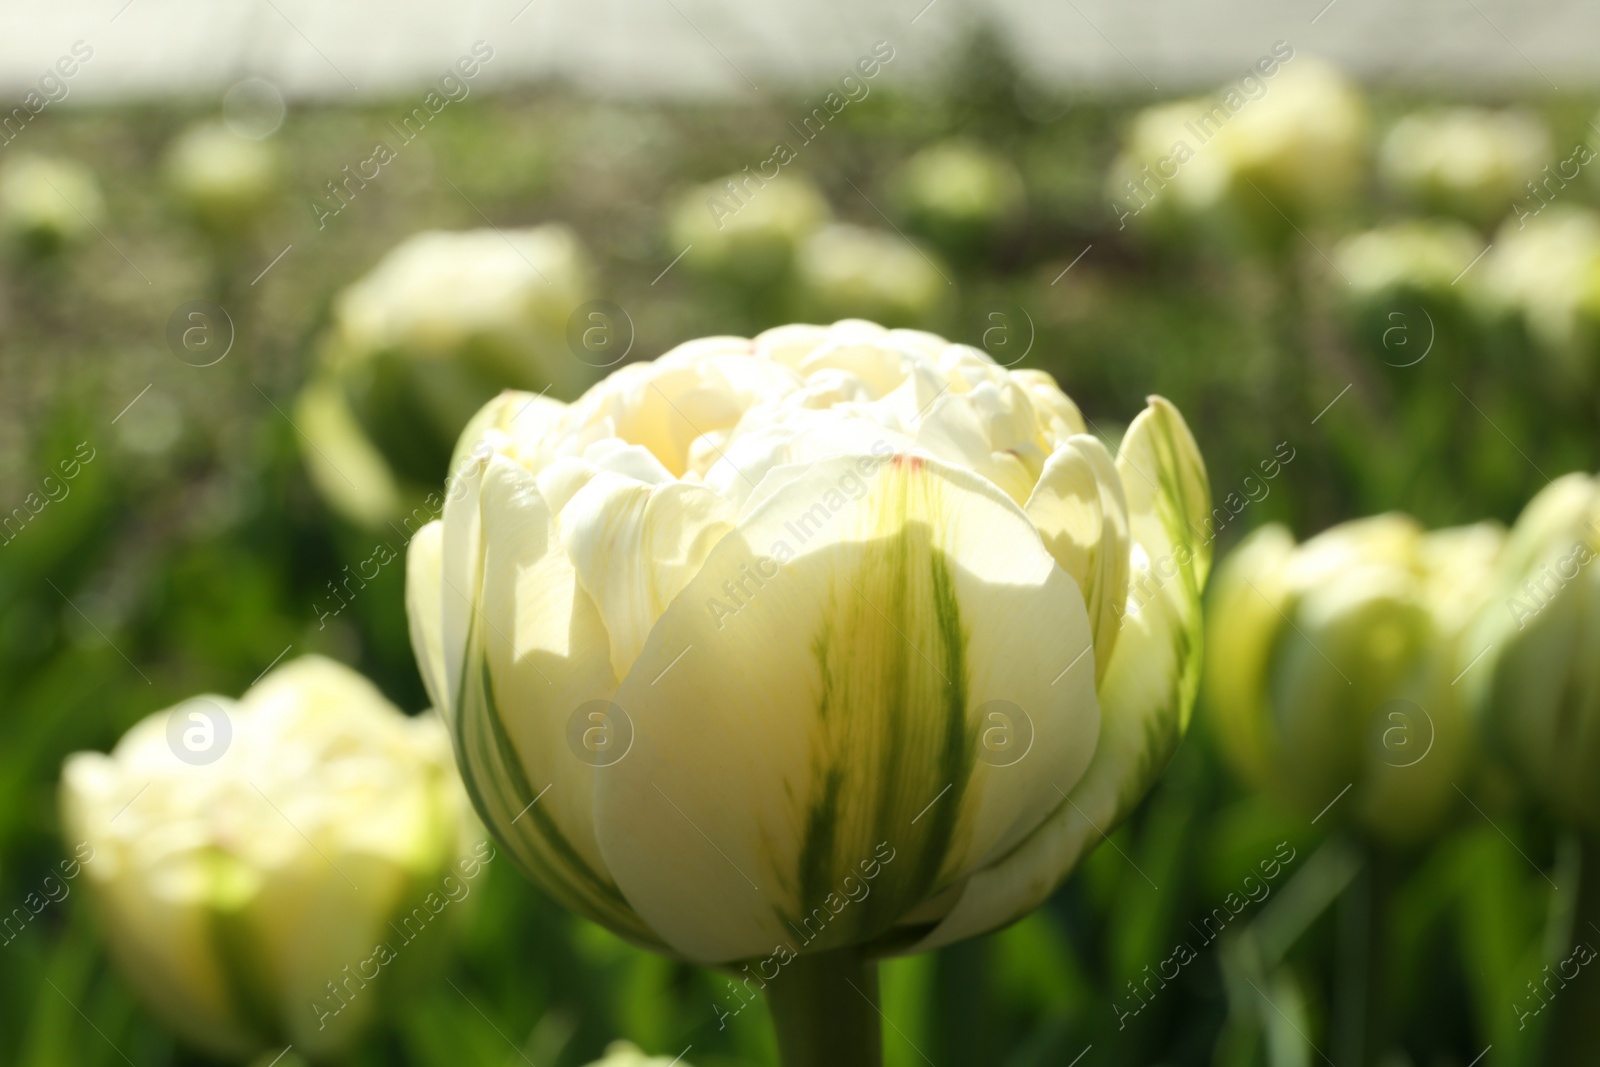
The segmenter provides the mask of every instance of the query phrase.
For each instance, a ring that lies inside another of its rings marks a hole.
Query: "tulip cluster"
[[[667,235],[673,247],[683,249],[687,270],[715,283],[718,292],[738,292],[742,309],[759,308],[767,318],[796,312],[814,319],[861,317],[891,325],[926,324],[946,304],[953,284],[949,262],[964,263],[1013,229],[1024,204],[1023,180],[1009,160],[969,140],[939,141],[913,156],[893,177],[893,204],[906,229],[896,232],[835,221],[827,199],[806,176],[788,172],[769,177],[746,170],[689,189],[679,197],[669,215]]]

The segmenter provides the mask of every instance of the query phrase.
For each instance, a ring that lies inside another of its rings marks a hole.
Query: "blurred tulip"
[[[1008,160],[971,141],[949,140],[920,151],[906,163],[897,177],[897,197],[911,227],[956,255],[974,250],[1020,216],[1025,198],[1021,176]]]
[[[789,274],[800,242],[827,223],[831,214],[826,201],[808,178],[782,173],[769,180],[738,173],[685,192],[670,218],[670,238],[675,248],[690,247],[694,251],[685,258],[687,267],[747,285],[768,285]]]
[[[0,232],[27,255],[49,255],[94,235],[96,226],[105,220],[105,207],[98,183],[90,170],[74,161],[36,156],[22,156],[11,161],[0,172]]]
[[[313,1060],[334,1056],[358,1036],[376,1007],[377,993],[364,987],[377,975],[358,973],[378,942],[395,940],[390,922],[408,914],[457,864],[467,817],[444,729],[435,717],[404,718],[363,676],[313,655],[275,669],[237,701],[218,696],[198,696],[134,725],[110,755],[77,752],[64,764],[61,801],[64,832],[94,849],[84,867],[112,950],[129,982],[153,1011],[183,1037],[213,1054],[242,1062],[257,1052],[290,1043]]]
[[[1550,484],[1529,503],[1513,527],[1503,552],[1497,594],[1485,608],[1474,644],[1490,649],[1473,682],[1481,687],[1488,728],[1497,746],[1534,794],[1544,800],[1557,817],[1594,837],[1600,828],[1600,676],[1600,572],[1593,565],[1600,548],[1600,481],[1582,474],[1569,474]]]
[[[203,226],[223,233],[244,230],[268,208],[280,193],[283,179],[281,154],[274,142],[244,138],[219,122],[193,125],[176,138],[169,149],[166,162],[167,182],[179,199]]]
[[[617,1041],[608,1046],[602,1059],[593,1062],[588,1067],[673,1067],[680,1064],[684,1067],[693,1067],[687,1061],[666,1056],[652,1057],[648,1056],[631,1043],[624,1041]]]
[[[502,388],[546,388],[552,396],[570,396],[594,371],[569,348],[567,323],[591,290],[591,270],[575,234],[560,225],[513,231],[425,232],[405,240],[335,301],[332,327],[319,352],[319,368],[298,402],[299,422],[308,440],[306,459],[312,480],[327,501],[347,519],[372,528],[392,519],[430,488],[442,487],[451,446],[471,415]]]
[[[1144,220],[1217,213],[1251,219],[1274,231],[1283,225],[1280,211],[1292,216],[1312,215],[1344,200],[1357,190],[1365,173],[1369,119],[1363,96],[1333,66],[1309,57],[1295,57],[1291,55],[1267,78],[1224,87],[1212,95],[1156,105],[1135,116],[1121,155],[1112,163],[1107,189],[1120,220],[1151,213]]]
[[[1581,380],[1593,374],[1591,350],[1600,327],[1600,215],[1587,209],[1557,204],[1525,222],[1509,218],[1496,235],[1477,285],[1492,306],[1521,320],[1530,335],[1572,379]]]
[[[1137,215],[1142,226],[1166,218],[1197,214],[1216,208],[1228,192],[1230,178],[1225,157],[1220,153],[1194,150],[1200,139],[1193,124],[1207,113],[1213,102],[1205,98],[1191,98],[1147,107],[1133,117],[1123,147],[1107,174],[1107,191],[1119,214]]]
[[[1371,123],[1362,93],[1334,66],[1311,57],[1297,57],[1268,82],[1263,96],[1242,109],[1217,134],[1216,143],[1235,182],[1253,183],[1277,204],[1306,211],[1319,210],[1356,192],[1364,180]],[[1248,199],[1253,190],[1235,188],[1236,195]]]
[[[1538,115],[1519,109],[1495,110],[1467,107],[1422,110],[1401,118],[1384,138],[1378,157],[1379,172],[1387,184],[1425,207],[1458,215],[1484,225],[1504,216],[1515,201],[1527,195],[1525,184],[1553,160],[1550,134]]]
[[[923,324],[952,296],[951,283],[927,254],[899,235],[846,224],[834,224],[809,237],[800,250],[799,266],[800,282],[810,303],[825,317],[861,316],[896,325]]]
[[[1406,219],[1352,236],[1335,248],[1333,258],[1357,300],[1378,303],[1421,298],[1442,301],[1464,292],[1453,285],[1483,250],[1483,240],[1469,227],[1456,221],[1429,219]]]
[[[1388,514],[1341,524],[1297,546],[1286,528],[1271,524],[1249,535],[1218,568],[1208,618],[1206,692],[1225,753],[1246,778],[1313,817],[1354,784],[1343,811],[1374,837],[1393,843],[1408,843],[1436,832],[1456,797],[1455,788],[1474,752],[1473,730],[1463,690],[1452,684],[1475,651],[1461,639],[1489,591],[1490,577],[1504,534],[1490,523],[1425,533],[1409,516]]]
[[[571,406],[509,393],[475,420],[443,518],[413,538],[407,572],[411,637],[430,692],[448,712],[463,774],[482,816],[534,879],[562,903],[637,943],[701,963],[759,962],[783,1034],[832,1022],[789,1009],[812,988],[850,1018],[864,1008],[829,962],[931,948],[1000,927],[1035,908],[1152,784],[1184,733],[1197,681],[1200,595],[1210,559],[1202,534],[1210,497],[1201,457],[1178,411],[1158,397],[1130,425],[1114,458],[1047,374],[998,368],[983,352],[926,334],[849,321],[689,342],[654,362],[624,366]]]

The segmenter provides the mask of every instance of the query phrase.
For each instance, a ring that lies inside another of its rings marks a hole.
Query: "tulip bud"
[[[1489,733],[1531,790],[1561,819],[1591,835],[1600,832],[1600,780],[1593,771],[1600,760],[1600,655],[1595,634],[1600,633],[1600,573],[1593,564],[1600,549],[1600,482],[1581,474],[1568,474],[1546,487],[1525,508],[1508,537],[1495,598],[1485,606],[1476,639],[1489,649],[1477,678]]]
[[[923,333],[848,321],[686,343],[656,361],[622,367],[570,406],[506,396],[474,423],[442,520],[422,529],[409,548],[407,595],[413,644],[429,690],[447,713],[464,779],[483,818],[529,875],[560,902],[637,943],[701,963],[747,961],[766,979],[835,948],[875,955],[933,947],[1003,926],[1038,905],[1150,786],[1182,736],[1197,683],[1200,593],[1210,561],[1203,530],[1210,498],[1200,454],[1176,409],[1154,397],[1111,455],[1047,374],[1001,368],[980,351]]]
[[[333,1056],[355,1039],[373,1015],[382,986],[369,988],[397,957],[427,951],[406,946],[433,918],[461,849],[465,805],[449,763],[448,741],[436,717],[405,718],[361,675],[314,655],[277,668],[236,701],[221,696],[198,696],[139,722],[108,755],[77,752],[64,766],[61,799],[64,833],[93,849],[84,867],[109,944],[127,979],[151,1010],[184,1038],[211,1053],[241,1062],[259,1051],[290,1044],[313,1060]]]
[[[796,250],[802,241],[828,222],[830,213],[826,200],[807,177],[780,173],[771,179],[740,172],[698,187],[684,194],[671,214],[670,237],[675,249],[688,248],[686,267],[743,285],[767,285],[781,279],[791,270]]]
[[[834,224],[807,238],[799,253],[799,277],[807,299],[825,316],[858,315],[897,324],[924,323],[953,293],[949,280],[928,254],[899,235],[845,224]]]
[[[1455,798],[1454,784],[1475,749],[1464,691],[1452,684],[1476,649],[1465,650],[1462,635],[1486,594],[1487,577],[1503,538],[1498,528],[1488,524],[1425,533],[1408,516],[1389,514],[1339,525],[1298,546],[1284,527],[1269,524],[1245,538],[1219,569],[1209,613],[1206,687],[1224,750],[1243,776],[1312,817],[1351,790],[1338,819],[1352,818],[1374,837],[1403,844],[1436,830]]]
[[[203,226],[223,233],[244,230],[269,207],[280,191],[282,179],[282,157],[274,142],[244,138],[218,122],[194,125],[179,135],[168,151],[166,163],[167,180],[174,193]]]
[[[1488,224],[1504,216],[1515,201],[1531,195],[1527,186],[1553,158],[1549,132],[1538,115],[1519,109],[1493,110],[1468,107],[1422,110],[1401,118],[1384,138],[1378,157],[1378,171],[1388,185],[1426,208],[1457,214],[1471,222]]]
[[[954,140],[942,142],[915,154],[904,166],[897,179],[897,196],[911,226],[954,254],[975,250],[1002,228],[1016,220],[1023,209],[1024,191],[1021,177],[1009,161],[975,143]]]
[[[563,226],[552,225],[517,231],[430,232],[414,235],[391,251],[373,271],[344,291],[335,301],[332,329],[319,350],[319,369],[297,404],[308,441],[307,462],[314,484],[335,509],[356,523],[374,527],[396,517],[405,504],[442,484],[451,447],[472,413],[504,387],[544,388],[554,395],[566,395],[593,372],[568,346],[568,323],[590,289],[590,270],[578,239]]]
[[[49,255],[94,235],[96,225],[104,220],[105,208],[98,183],[88,169],[74,161],[25,155],[9,163],[0,174],[0,231],[27,255]]]

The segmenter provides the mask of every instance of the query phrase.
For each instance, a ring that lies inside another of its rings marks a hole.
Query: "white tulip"
[[[1393,842],[1415,841],[1435,833],[1458,798],[1456,787],[1475,752],[1476,740],[1465,688],[1453,684],[1478,650],[1463,638],[1485,598],[1505,534],[1494,523],[1426,532],[1410,517],[1393,513],[1342,523],[1297,546],[1288,530],[1274,523],[1252,533],[1221,563],[1210,599],[1206,686],[1224,752],[1247,779],[1313,816],[1353,787],[1336,820],[1350,817],[1373,836]]]
[[[829,205],[811,181],[803,176],[780,173],[771,180],[748,174],[734,174],[690,190],[682,196],[672,214],[670,225],[673,247],[688,247],[686,267],[752,282],[774,282],[791,268],[796,248],[809,235],[829,221]]]
[[[332,327],[318,348],[318,368],[296,403],[296,421],[308,440],[304,458],[314,485],[333,508],[350,521],[380,529],[442,483],[449,447],[473,412],[502,388],[543,388],[558,396],[572,396],[606,360],[614,362],[624,353],[577,353],[569,339],[569,324],[590,292],[591,272],[582,244],[566,226],[549,225],[525,230],[420,233],[404,241],[335,300]]]
[[[1545,165],[1556,163],[1548,130],[1537,115],[1517,108],[1498,111],[1468,107],[1423,110],[1404,116],[1385,136],[1378,156],[1379,172],[1392,187],[1429,206],[1459,213],[1476,222],[1492,221],[1508,212],[1515,201],[1532,195],[1525,186]]]
[[[811,303],[829,314],[867,314],[896,323],[919,322],[934,314],[942,301],[948,301],[955,294],[948,278],[928,255],[899,234],[840,223],[828,226],[809,237],[800,248],[798,264],[799,280]]]
[[[1466,224],[1444,219],[1407,219],[1362,232],[1342,241],[1335,249],[1332,257],[1341,275],[1348,279],[1355,298],[1372,301],[1394,298],[1397,293],[1424,294],[1446,300],[1454,290],[1453,285],[1483,250],[1483,240]]]
[[[341,357],[359,360],[384,350],[399,349],[416,359],[450,359],[466,344],[486,339],[522,346],[530,336],[562,338],[568,316],[586,296],[590,271],[586,255],[574,232],[555,224],[511,231],[489,229],[461,232],[429,231],[415,234],[392,249],[372,271],[342,293],[335,303],[334,316]]]
[[[409,552],[408,601],[413,643],[431,695],[448,716],[462,773],[482,817],[533,878],[561,903],[639,943],[697,962],[790,959],[844,946],[870,955],[926,949],[998,928],[1036,907],[1151,785],[1185,730],[1197,682],[1209,491],[1200,455],[1178,411],[1154,396],[1112,455],[1046,373],[997,367],[983,352],[924,333],[849,321],[686,343],[656,361],[622,367],[572,405],[508,392],[482,413],[462,440],[444,518],[420,531]]]
[[[277,668],[239,699],[202,695],[140,721],[109,754],[75,753],[64,766],[61,803],[66,835],[94,849],[84,868],[112,949],[130,983],[159,1017],[198,1047],[236,1059],[288,1042],[313,1059],[333,1054],[358,1035],[376,1005],[378,992],[364,988],[371,972],[351,979],[381,940],[404,952],[390,926],[455,871],[465,827],[465,802],[450,765],[449,741],[436,716],[403,717],[365,678],[329,660],[311,655]]]
[[[1486,606],[1473,642],[1487,649],[1483,664],[1471,678],[1497,751],[1557,817],[1593,840],[1600,829],[1600,782],[1593,771],[1600,756],[1600,689],[1595,680],[1600,658],[1600,570],[1594,563],[1600,552],[1600,479],[1574,472],[1551,482],[1526,505],[1509,535],[1494,596]]]

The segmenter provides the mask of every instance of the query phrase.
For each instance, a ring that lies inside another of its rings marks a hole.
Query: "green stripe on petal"
[[[1210,539],[1206,531],[1211,498],[1202,458],[1179,412],[1166,401],[1154,396],[1126,433],[1116,464],[1123,481],[1134,545],[1127,599],[1117,643],[1098,690],[1104,721],[1092,764],[1075,788],[1062,780],[1057,810],[1022,846],[991,867],[974,875],[944,922],[914,947],[923,951],[992,930],[1031,910],[1050,895],[1088,849],[1128,816],[1168,762],[1187,726],[1197,690],[1201,658],[1201,593],[1210,565]]]
[[[582,593],[555,533],[554,522],[531,473],[498,455],[462,475],[462,507],[447,506],[444,537],[482,553],[476,565],[446,558],[445,630],[460,629],[460,661],[447,665],[456,680],[453,740],[474,809],[524,871],[566,907],[642,944],[660,944],[629,907],[604,869],[592,831],[593,768],[566,748],[567,718],[585,700],[608,695],[612,687],[605,632],[589,599]]]
[[[1088,617],[1077,586],[1053,561],[1020,507],[973,473],[921,456],[828,458],[798,470],[778,468],[765,482],[774,486],[721,543],[660,619],[614,699],[636,726],[633,753],[597,777],[595,829],[608,867],[641,916],[677,951],[695,960],[724,961],[768,954],[778,942],[803,950],[886,936],[915,909],[947,907],[946,890],[1019,844],[1060,801],[1050,780],[1074,784],[1091,758],[1099,725]],[[998,709],[1008,709],[1016,749],[990,749]]]
[[[1130,546],[1129,525],[1123,482],[1107,449],[1096,437],[1075,434],[1049,457],[1025,507],[1058,564],[1078,582],[1086,600],[1094,630],[1096,673],[1102,679],[1115,647],[1127,591]]]

